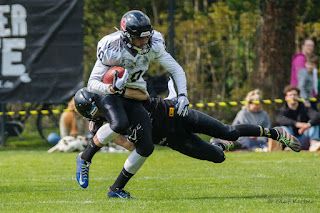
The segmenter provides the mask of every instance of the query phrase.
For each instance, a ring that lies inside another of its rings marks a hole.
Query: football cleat
[[[279,127],[275,127],[274,129],[276,130],[278,135],[277,140],[280,143],[285,144],[283,145],[290,147],[293,151],[297,152],[300,152],[301,150],[301,145],[299,140],[295,137],[284,130],[283,128]]]
[[[91,162],[86,161],[82,159],[81,160],[81,156],[82,152],[77,155],[77,163],[76,178],[80,186],[84,188],[88,187],[89,179],[89,167],[91,163]]]
[[[229,141],[223,140],[216,138],[211,138],[210,143],[221,147],[223,146],[224,147],[226,151],[232,151],[238,149],[240,149],[242,145],[241,144],[240,142],[236,141]]]
[[[130,195],[131,194],[123,189],[118,189],[118,188],[114,191],[111,190],[111,186],[108,191],[107,197],[112,198],[116,198],[131,199],[135,199],[135,198],[130,196]]]

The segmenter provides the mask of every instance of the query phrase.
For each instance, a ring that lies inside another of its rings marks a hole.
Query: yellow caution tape
[[[192,108],[195,106],[199,108],[202,108],[207,106],[210,107],[220,106],[223,107],[230,105],[231,106],[245,105],[250,103],[257,104],[269,104],[276,103],[280,104],[285,102],[285,101],[289,102],[295,100],[288,100],[276,99],[272,100],[266,99],[268,100],[257,101],[253,101],[249,102],[245,101],[241,101],[237,102],[238,101],[233,101],[225,102],[223,101],[215,103],[214,102],[202,103],[189,104],[189,107]],[[29,113],[32,115],[36,115],[40,113],[42,114],[46,114],[46,115],[51,113],[55,114],[59,114],[63,112],[69,112],[73,110],[64,109],[62,110],[53,109],[55,110],[39,110],[21,111],[17,112],[11,111],[5,112],[5,115],[14,115],[17,113],[21,115],[26,115]],[[316,102],[318,100],[315,98],[309,98],[308,100],[312,102]],[[297,100],[300,102],[303,102],[307,100],[305,99],[301,98]],[[0,112],[0,116],[2,116],[4,112]],[[77,109],[73,111],[77,112]]]

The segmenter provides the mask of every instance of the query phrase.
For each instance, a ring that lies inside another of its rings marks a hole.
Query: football
[[[121,77],[123,76],[125,69],[122,67],[113,67],[111,68],[104,74],[103,79],[103,83],[108,84],[113,84],[113,82],[115,71],[119,72],[118,73],[118,77],[122,78]]]

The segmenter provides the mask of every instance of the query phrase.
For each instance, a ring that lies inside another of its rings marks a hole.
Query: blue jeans
[[[266,142],[260,140],[256,140],[248,137],[241,137],[238,141],[240,142],[242,147],[241,146],[241,150],[246,151],[244,150],[249,151],[253,151],[257,148],[263,148],[267,146]]]
[[[313,126],[306,130],[303,134],[299,136],[294,134],[292,126],[281,126],[284,130],[293,135],[297,137],[299,140],[301,144],[301,149],[304,150],[308,150],[310,145],[310,141],[314,139],[319,139],[319,126],[317,125],[318,126]]]

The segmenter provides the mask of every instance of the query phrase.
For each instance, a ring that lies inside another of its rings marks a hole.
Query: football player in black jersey
[[[159,98],[150,98],[146,96],[138,90],[127,89],[125,96],[137,99],[146,99],[142,104],[148,112],[152,123],[152,135],[154,144],[158,144],[163,146],[167,146],[188,156],[202,160],[207,160],[216,163],[222,163],[225,159],[224,150],[231,150],[240,145],[236,140],[241,136],[263,136],[271,138],[280,142],[288,146],[296,152],[300,152],[300,144],[299,140],[278,127],[268,129],[263,127],[249,124],[244,124],[232,126],[224,124],[217,120],[203,113],[193,109],[189,109],[188,115],[184,117],[176,115],[175,101],[171,100],[166,100]],[[99,110],[103,112],[104,100],[102,95],[93,95],[85,89],[80,89],[75,96],[75,101],[78,112],[85,117],[91,119],[90,126],[90,131],[94,134],[102,124],[106,120],[101,113],[97,113],[95,117],[90,116],[87,112],[91,109],[93,105],[97,105]],[[119,145],[121,145],[131,151],[135,149],[134,143],[139,143],[140,134],[143,134],[139,124],[133,124],[128,138],[130,142],[122,135],[117,136],[113,141]],[[205,134],[217,138],[223,139],[226,141],[219,141],[215,144],[208,143],[196,135],[195,133]],[[96,145],[102,148],[103,144],[99,143],[100,139],[94,136],[94,141]],[[92,157],[83,160],[90,162],[95,152],[90,151],[90,155],[84,155]],[[124,185],[118,186],[117,180],[114,185],[118,187],[124,187]],[[88,152],[85,149],[84,153]],[[87,98],[90,97],[91,101]]]

